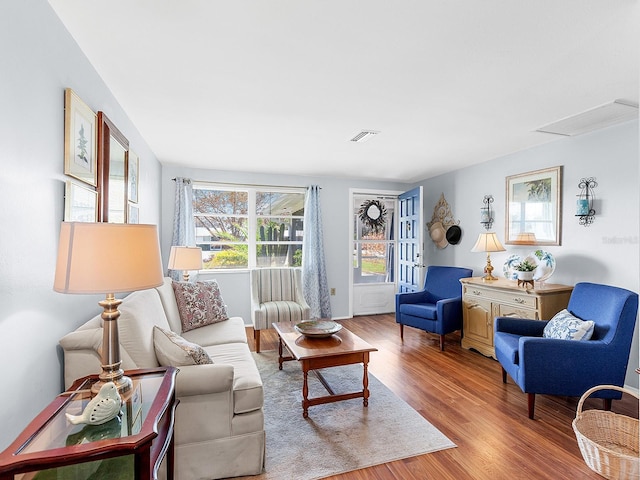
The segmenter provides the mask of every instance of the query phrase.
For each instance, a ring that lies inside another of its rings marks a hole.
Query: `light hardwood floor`
[[[527,417],[527,397],[510,378],[505,386],[502,382],[499,363],[476,352],[462,349],[459,334],[447,335],[444,353],[439,351],[438,337],[410,327],[405,327],[404,342],[400,340],[398,327],[393,315],[357,316],[340,323],[379,349],[371,354],[369,371],[397,395],[403,399],[456,444],[456,448],[410,458],[330,477],[331,480],[372,480],[476,479],[480,480],[523,479],[602,479],[587,467],[581,455],[571,424],[575,416],[578,398],[537,395],[534,421]],[[620,401],[613,401],[612,411],[638,418],[638,401],[626,393]],[[277,336],[273,330],[262,330],[261,335],[261,350],[277,349]],[[590,399],[585,402],[585,408],[602,408],[602,400]],[[253,349],[253,330],[247,328],[248,345]],[[369,408],[375,408],[375,398],[370,398]]]

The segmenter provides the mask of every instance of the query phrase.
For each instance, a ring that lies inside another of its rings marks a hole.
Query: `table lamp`
[[[506,251],[505,249],[499,241],[495,232],[490,232],[486,233],[481,233],[471,251],[474,252],[487,252],[487,263],[484,269],[485,274],[484,279],[490,281],[497,280],[497,277],[492,275],[493,268],[491,264],[490,256],[490,252]]]
[[[202,257],[202,249],[199,247],[173,246],[172,245],[168,264],[168,268],[172,270],[183,270],[183,282],[189,282],[189,270],[199,270],[203,268]]]
[[[121,367],[120,350],[117,319],[120,315],[118,307],[123,301],[115,298],[115,293],[128,292],[156,287],[163,283],[163,275],[157,229],[156,225],[68,222],[62,222],[61,226],[54,285],[54,290],[61,293],[78,294],[106,294],[106,299],[98,303],[104,310],[101,315],[103,322],[103,334],[101,358],[102,371],[99,375],[99,381],[92,385],[92,392],[97,393],[103,384],[111,381],[115,383],[120,393],[126,392],[132,388],[132,380],[125,376]]]

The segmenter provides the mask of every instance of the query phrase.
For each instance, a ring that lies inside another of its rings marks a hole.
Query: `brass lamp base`
[[[498,278],[492,275],[492,270],[493,272],[494,268],[491,263],[490,256],[490,255],[487,251],[487,263],[484,269],[485,276],[484,276],[483,280],[486,281],[493,281],[498,280]]]
[[[91,390],[93,394],[97,394],[102,386],[108,382],[113,382],[116,386],[120,395],[132,389],[132,380],[128,377],[124,375],[124,371],[120,368],[121,364],[119,337],[117,319],[121,315],[117,307],[122,303],[122,300],[116,298],[112,292],[98,304],[103,307],[104,311],[101,315],[103,322],[103,336],[101,358],[101,363],[102,371],[99,375],[99,380],[91,386]]]

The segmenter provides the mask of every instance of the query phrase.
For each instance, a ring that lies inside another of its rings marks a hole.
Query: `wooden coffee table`
[[[377,351],[377,349],[343,327],[338,333],[326,338],[309,338],[297,332],[291,322],[272,323],[279,337],[279,369],[282,369],[283,362],[291,360],[297,360],[301,363],[303,374],[303,398],[302,402],[304,419],[308,417],[308,408],[312,406],[356,398],[363,398],[363,405],[367,408],[369,395],[368,384],[368,372],[369,352]],[[359,392],[336,394],[318,370],[324,368],[346,365],[360,363],[363,367],[363,389]],[[330,395],[320,397],[308,398],[308,372],[313,370]],[[283,345],[290,352],[292,356],[283,356]]]

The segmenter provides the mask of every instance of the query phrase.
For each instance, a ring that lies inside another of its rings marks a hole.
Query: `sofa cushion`
[[[157,358],[161,366],[174,366],[197,365],[209,364],[213,363],[206,351],[200,346],[194,343],[188,341],[171,331],[154,326],[154,345]]]
[[[223,302],[217,282],[213,281],[191,283],[185,282],[173,282],[173,287],[175,295],[182,326],[183,333],[203,326],[222,321],[228,320],[228,316],[226,306]]]
[[[174,290],[172,285],[173,281],[170,277],[165,277],[162,285],[156,288],[156,289],[160,296],[169,325],[172,331],[181,334],[182,332],[182,327]]]
[[[234,372],[233,384],[234,410],[234,414],[246,413],[263,407],[263,390],[262,381],[258,369],[247,344],[239,343],[228,344],[205,347],[205,349],[215,364],[233,364]]]
[[[247,343],[246,327],[241,317],[230,317],[229,320],[208,325],[187,332],[183,332],[182,337],[191,342],[195,343],[204,347],[212,345],[216,345],[230,343]]]
[[[154,289],[148,289],[134,292],[127,296],[119,307],[121,314],[118,320],[120,345],[127,352],[138,368],[153,368],[159,366],[154,348],[153,329],[156,325],[166,330],[170,330],[158,292]]]
[[[547,338],[573,340],[588,340],[592,337],[594,329],[594,321],[584,321],[574,316],[565,309],[553,317],[546,325],[543,332],[543,337]]]

